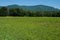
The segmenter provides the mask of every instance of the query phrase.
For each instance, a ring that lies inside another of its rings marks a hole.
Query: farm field
[[[0,40],[60,40],[60,18],[58,17],[0,17]]]

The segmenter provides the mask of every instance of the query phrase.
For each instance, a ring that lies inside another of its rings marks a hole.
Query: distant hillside
[[[52,7],[44,5],[40,5],[30,6],[22,6],[14,4],[15,5],[9,5],[5,7],[12,8],[21,8],[25,10],[36,11],[55,11],[59,10],[59,9]]]

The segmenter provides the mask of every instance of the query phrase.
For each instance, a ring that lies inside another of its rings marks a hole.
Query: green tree
[[[6,7],[2,7],[0,10],[0,16],[7,16],[7,8]]]

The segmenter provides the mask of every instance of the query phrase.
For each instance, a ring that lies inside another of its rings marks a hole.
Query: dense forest
[[[24,10],[21,8],[11,8],[11,9],[6,7],[2,7],[1,9],[0,7],[0,16],[21,16],[25,17],[23,16],[34,17],[60,17],[60,11],[31,11],[27,10],[29,11]]]

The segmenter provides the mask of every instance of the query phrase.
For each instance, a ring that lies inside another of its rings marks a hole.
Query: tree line
[[[60,11],[31,11],[27,10],[29,11],[24,10],[21,8],[11,8],[3,7],[1,8],[0,9],[0,16],[20,16],[25,17],[23,16],[34,17],[60,17]]]

